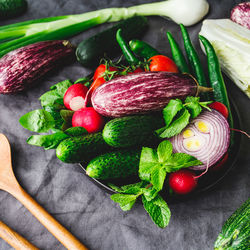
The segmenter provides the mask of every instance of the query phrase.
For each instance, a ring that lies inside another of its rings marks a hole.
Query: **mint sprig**
[[[173,153],[173,148],[171,142],[167,140],[165,140],[158,145],[157,149],[147,148],[149,147],[143,147],[141,153],[139,167],[139,177],[143,181],[136,183],[118,187],[112,184],[108,185],[118,193],[111,195],[111,199],[115,202],[119,204],[122,210],[127,211],[132,208],[138,197],[142,196],[142,201],[145,209],[149,214],[155,224],[162,228],[168,225],[171,214],[167,204],[158,193],[163,189],[165,180],[168,173],[174,172],[180,169],[192,166],[200,165],[203,163],[190,155],[183,153]]]
[[[190,118],[194,118],[198,116],[204,108],[210,110],[210,109],[207,105],[211,103],[210,101],[208,102],[199,102],[200,98],[198,97],[197,97],[190,96],[185,99],[184,103],[179,99],[172,99],[168,104],[163,110],[163,117],[165,122],[165,126],[155,131],[156,135],[161,138],[169,138],[180,133],[189,123]]]

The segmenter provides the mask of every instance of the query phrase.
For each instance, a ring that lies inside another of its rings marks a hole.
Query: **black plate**
[[[199,179],[198,185],[194,192],[191,193],[192,197],[199,194],[209,190],[215,187],[227,174],[231,170],[235,163],[238,154],[240,149],[241,135],[240,133],[234,133],[234,144],[230,147],[229,152],[229,156],[227,161],[220,170],[213,170],[211,167],[206,174]],[[140,180],[135,177],[130,177],[126,179],[104,180],[99,180],[92,178],[88,176],[88,178],[97,185],[110,194],[117,193],[109,187],[107,183],[112,183],[119,186],[134,183]],[[234,127],[241,129],[241,122],[238,111],[234,102],[230,99],[231,104],[231,108],[234,122]],[[176,201],[190,198],[189,195],[182,196],[172,195],[166,192],[163,192],[162,195],[166,197],[168,201]],[[81,168],[85,171],[83,172],[86,173],[85,167],[80,163]],[[164,189],[168,191],[168,188]]]

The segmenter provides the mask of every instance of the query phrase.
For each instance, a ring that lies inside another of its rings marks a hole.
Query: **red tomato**
[[[72,126],[75,127],[79,127],[77,126],[84,127],[88,132],[89,133],[94,133],[102,130],[102,129],[104,125],[104,118],[91,107],[87,107],[79,110],[74,113],[72,119]]]
[[[140,68],[136,68],[133,72],[129,72],[128,74],[132,74],[142,72],[144,72],[144,70]]]
[[[106,65],[102,64],[101,64],[96,68],[93,78],[94,82],[97,78],[99,78],[105,73],[106,69]],[[119,70],[115,67],[110,66],[109,69],[109,71],[117,71]]]
[[[169,72],[178,73],[178,68],[174,62],[174,61],[167,57],[163,55],[157,55],[150,58],[149,61],[151,61],[149,67],[151,72],[152,71],[165,71]]]
[[[214,102],[208,105],[208,106],[213,109],[217,110],[219,112],[227,119],[228,117],[228,110],[226,106],[222,103],[218,102]]]

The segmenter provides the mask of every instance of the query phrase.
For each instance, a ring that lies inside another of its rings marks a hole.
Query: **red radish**
[[[226,106],[222,103],[218,102],[214,102],[208,105],[208,106],[213,109],[217,110],[219,112],[227,119],[228,117],[228,110]]]
[[[193,189],[194,190],[197,185],[197,181],[194,173],[190,171],[185,169],[181,169],[181,170],[171,173],[169,177],[169,185],[170,187],[175,193],[183,195],[186,194],[190,193]]]
[[[85,99],[86,95],[88,91],[88,88],[84,85],[80,83],[78,83],[69,87],[64,95],[64,99],[63,99],[65,107],[68,109],[75,111],[76,111],[84,107]]]
[[[88,132],[89,133],[94,133],[99,131],[103,128],[104,124],[104,120],[102,116],[95,111],[94,108],[90,107],[86,107],[77,111],[73,114],[72,121],[72,126],[75,127],[84,127]]]

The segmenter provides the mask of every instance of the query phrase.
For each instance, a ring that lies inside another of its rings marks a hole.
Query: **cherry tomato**
[[[154,56],[149,59],[150,63],[149,67],[150,69],[150,71],[165,71],[169,72],[178,73],[178,68],[174,62],[174,61],[167,57],[163,55],[157,55],[155,56]]]
[[[144,70],[140,68],[136,68],[133,72],[129,72],[128,74],[132,74],[142,72],[144,72]]]
[[[93,78],[94,82],[97,78],[99,78],[105,73],[106,69],[106,65],[105,64],[101,64],[96,68]],[[109,69],[109,71],[117,71],[119,70],[115,67],[110,66]]]
[[[228,117],[228,110],[226,106],[222,103],[218,102],[214,102],[208,105],[208,106],[213,109],[217,110],[219,112],[227,119]]]

